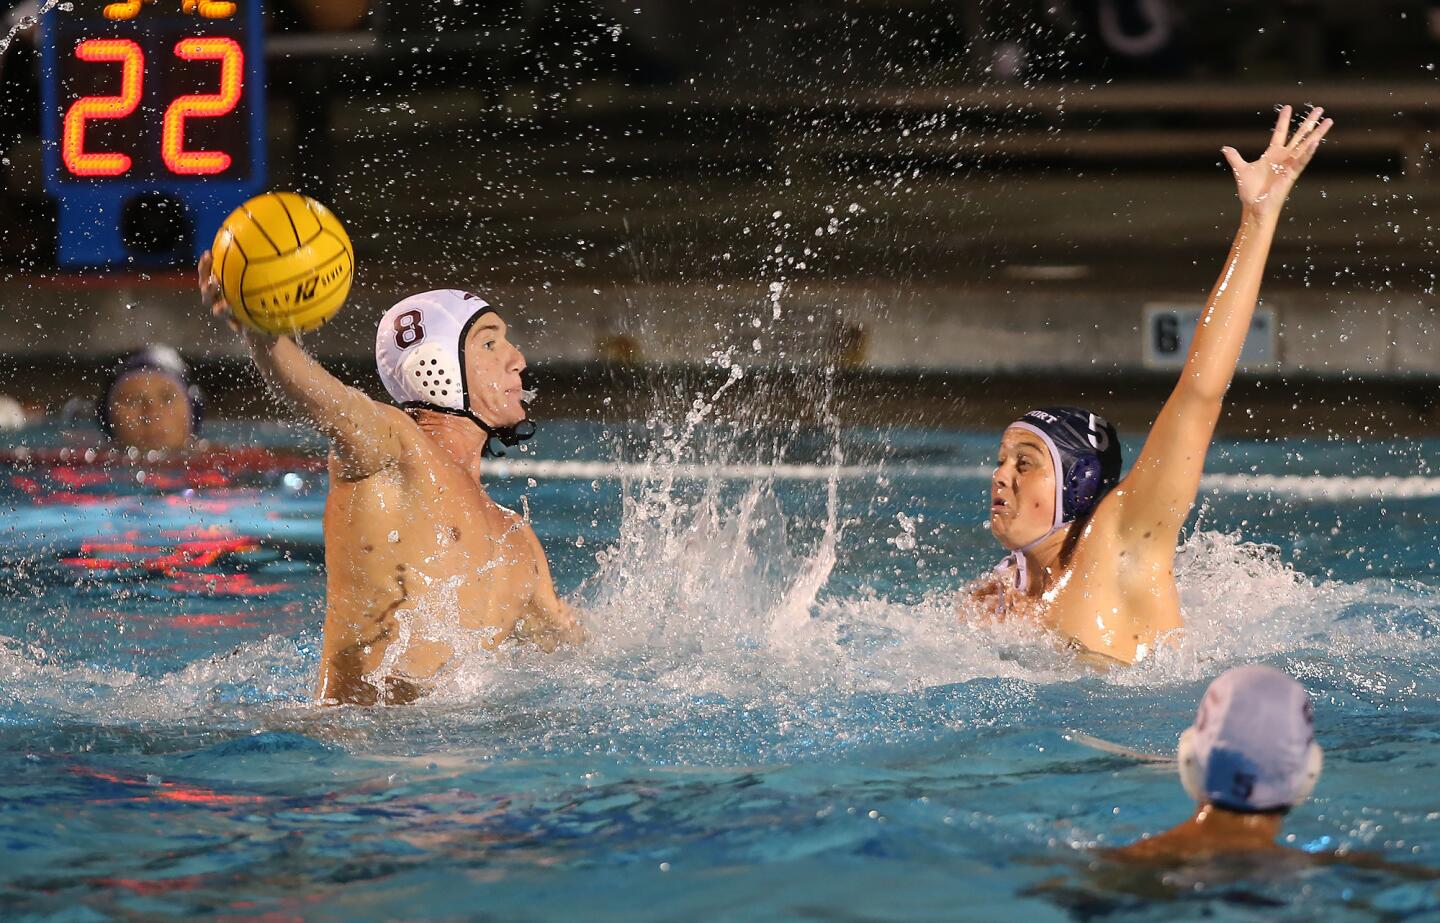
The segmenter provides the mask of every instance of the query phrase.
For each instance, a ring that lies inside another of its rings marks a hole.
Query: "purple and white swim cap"
[[[1109,491],[1119,482],[1123,462],[1119,437],[1113,425],[1097,414],[1080,408],[1059,406],[1032,409],[1009,427],[1022,429],[1040,438],[1049,451],[1055,472],[1056,494],[1054,529],[1074,521],[1094,509]]]
[[[1303,802],[1313,790],[1322,768],[1322,752],[1315,740],[1311,699],[1303,686],[1285,673],[1265,665],[1247,665],[1226,671],[1208,686],[1193,725],[1182,734],[1179,747],[1179,769],[1185,789],[1197,803],[1210,803],[1236,811],[1259,812],[1288,808]]]

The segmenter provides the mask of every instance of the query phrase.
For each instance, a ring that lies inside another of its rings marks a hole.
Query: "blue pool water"
[[[1104,676],[1085,671],[1026,630],[960,626],[952,591],[998,556],[984,524],[991,433],[850,430],[785,436],[782,466],[754,468],[718,429],[676,456],[646,448],[675,438],[653,430],[555,423],[488,481],[501,503],[528,506],[562,588],[586,607],[593,644],[549,657],[518,649],[456,665],[439,693],[415,707],[318,709],[310,703],[323,605],[322,474],[304,467],[240,476],[227,486],[176,484],[126,468],[84,480],[25,465],[3,468],[0,503],[0,914],[6,919],[981,920],[1440,919],[1440,887],[1391,869],[1283,866],[1164,874],[1117,871],[1094,852],[1180,822],[1190,811],[1173,769],[1112,755],[1081,742],[1075,731],[1155,754],[1171,751],[1208,679],[1230,665],[1261,659],[1297,675],[1312,692],[1327,765],[1315,798],[1287,821],[1292,845],[1314,851],[1363,850],[1395,863],[1440,868],[1440,593],[1440,474],[1427,468],[1437,442],[1220,442],[1212,452],[1201,507],[1186,534],[1179,581],[1190,627],[1182,647]],[[291,445],[306,439],[278,428],[232,425],[213,434],[221,442]],[[77,437],[42,428],[22,440],[51,447]]]

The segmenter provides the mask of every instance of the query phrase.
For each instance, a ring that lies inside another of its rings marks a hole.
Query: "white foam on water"
[[[620,538],[597,556],[598,567],[579,593],[592,642],[551,656],[511,645],[491,653],[481,633],[452,631],[456,603],[443,587],[403,625],[407,637],[444,639],[460,652],[425,710],[530,708],[538,701],[601,721],[607,713],[642,703],[669,709],[678,722],[717,699],[797,713],[848,695],[904,693],[982,678],[1014,679],[1041,685],[1081,681],[1094,675],[1032,624],[969,624],[957,615],[955,589],[938,590],[915,604],[887,600],[874,591],[833,590],[834,571],[845,563],[847,526],[838,509],[839,481],[856,477],[984,476],[982,469],[847,465],[836,449],[829,465],[696,465],[679,462],[679,451],[633,466],[603,465],[605,476],[622,476]],[[1351,584],[1312,578],[1283,562],[1279,549],[1249,543],[1234,535],[1203,531],[1188,536],[1176,560],[1187,629],[1176,646],[1161,645],[1144,662],[1100,675],[1103,682],[1133,687],[1201,681],[1238,662],[1290,657],[1299,669],[1341,671],[1346,663],[1389,653],[1408,660],[1433,657],[1435,644],[1424,633],[1346,614],[1355,604],[1415,609],[1424,592],[1379,581]],[[280,711],[310,705],[315,667],[312,642],[278,638],[159,677],[59,663],[0,639],[0,689],[26,713],[97,722],[192,721],[230,702]],[[1285,491],[1300,496],[1346,497],[1357,479],[1212,476],[1211,489]],[[810,520],[786,509],[776,484],[786,480],[814,480],[825,512]],[[600,477],[600,463],[506,462],[508,475]],[[1395,496],[1421,496],[1419,478],[1375,479]]]
[[[818,701],[838,705],[847,695],[905,693],[982,678],[1014,679],[1040,685],[1073,682],[1094,675],[1035,626],[1023,623],[970,625],[957,616],[955,592],[939,590],[914,605],[888,600],[866,591],[840,599],[826,592],[844,542],[831,479],[822,523],[796,522],[783,509],[772,483],[755,481],[736,493],[718,479],[686,498],[653,484],[626,492],[620,541],[601,555],[599,569],[583,589],[591,644],[549,656],[517,646],[490,653],[479,638],[434,628],[454,615],[441,592],[411,627],[418,637],[443,637],[462,653],[425,709],[461,711],[552,708],[595,722],[637,706],[664,707],[667,725],[695,718],[719,700],[780,710],[802,719]],[[1187,628],[1178,646],[1161,646],[1141,664],[1098,674],[1103,682],[1128,686],[1162,686],[1203,680],[1236,663],[1293,656],[1299,668],[1335,672],[1363,658],[1389,654],[1408,662],[1434,656],[1435,642],[1420,634],[1344,614],[1352,604],[1415,606],[1414,594],[1386,583],[1350,584],[1312,579],[1282,561],[1278,550],[1213,531],[1190,535],[1179,552],[1179,584]],[[270,715],[311,706],[315,655],[292,639],[273,637],[260,644],[159,676],[53,662],[43,654],[0,640],[0,689],[28,715],[106,724],[209,721],[232,700]]]
[[[279,701],[296,702],[310,697],[315,668],[295,640],[275,636],[223,655],[195,662],[173,672],[151,677],[126,670],[57,661],[42,650],[0,636],[0,701],[21,705],[27,717],[115,725],[152,721],[186,722],[227,707],[231,702]]]
[[[939,591],[917,604],[901,604],[868,594],[839,599],[825,594],[843,536],[835,520],[833,477],[827,486],[827,513],[818,537],[799,547],[795,535],[808,531],[788,517],[770,483],[754,481],[728,502],[718,479],[688,503],[658,485],[626,493],[620,542],[602,556],[600,569],[587,587],[592,645],[553,662],[537,655],[517,654],[469,662],[453,692],[462,697],[518,693],[537,675],[579,685],[602,700],[668,702],[682,709],[688,698],[717,695],[755,703],[802,702],[833,694],[906,692],[981,678],[1016,678],[1039,684],[1075,681],[1094,675],[1032,623],[968,624],[958,616],[954,591]],[[1099,674],[1105,682],[1128,686],[1181,684],[1203,680],[1236,663],[1322,650],[1332,659],[1358,658],[1389,649],[1408,657],[1435,646],[1423,636],[1363,619],[1342,620],[1346,607],[1391,593],[1387,585],[1348,584],[1311,578],[1283,561],[1278,548],[1250,543],[1235,535],[1202,531],[1188,537],[1178,553],[1179,588],[1188,627],[1176,645],[1164,645],[1139,664]]]
[[[901,693],[983,678],[1017,679],[1039,684],[1075,682],[1095,675],[1032,623],[972,624],[958,616],[955,590],[936,591],[917,603],[897,603],[868,591],[837,598],[828,586],[846,545],[836,509],[836,487],[844,478],[987,477],[986,468],[954,466],[911,467],[844,464],[836,452],[831,465],[684,464],[671,454],[664,463],[514,462],[504,474],[540,477],[619,477],[623,483],[620,539],[599,556],[599,569],[583,589],[592,644],[554,659],[518,651],[465,662],[445,697],[485,699],[520,697],[538,680],[578,708],[651,701],[685,711],[695,699],[714,696],[769,706],[787,702],[798,712],[816,700],[857,693]],[[1392,650],[1398,657],[1429,656],[1435,646],[1423,633],[1345,616],[1350,607],[1383,599],[1414,609],[1415,595],[1381,581],[1353,585],[1310,577],[1284,561],[1280,549],[1246,541],[1238,535],[1201,530],[1187,537],[1177,555],[1178,581],[1187,627],[1175,644],[1162,644],[1139,664],[1098,674],[1103,682],[1124,686],[1160,686],[1200,682],[1237,663],[1289,657],[1299,668],[1317,659],[1333,665]],[[1212,475],[1206,490],[1330,499],[1440,494],[1440,478]],[[784,507],[775,486],[781,481],[817,481],[825,489],[826,513],[820,522],[797,521]]]

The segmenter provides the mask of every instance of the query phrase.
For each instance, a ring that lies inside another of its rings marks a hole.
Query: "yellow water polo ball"
[[[236,319],[246,326],[275,336],[317,329],[338,312],[350,290],[354,269],[353,247],[344,228],[332,212],[313,199],[291,192],[271,192],[252,198],[233,211],[222,224],[212,246],[213,272]]]

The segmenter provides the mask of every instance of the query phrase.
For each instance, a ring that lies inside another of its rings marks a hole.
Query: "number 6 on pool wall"
[[[175,47],[176,56],[186,60],[217,60],[221,62],[219,94],[187,94],[174,100],[165,112],[162,130],[162,154],[165,164],[172,172],[182,175],[208,175],[222,172],[230,167],[233,158],[223,151],[188,151],[184,149],[184,131],[186,118],[211,118],[223,116],[233,111],[241,98],[244,54],[238,43],[227,37],[194,37],[181,40]]]

